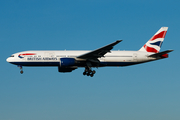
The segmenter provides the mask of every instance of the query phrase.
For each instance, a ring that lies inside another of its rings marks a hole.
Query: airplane
[[[112,51],[113,47],[122,41],[123,40],[118,40],[112,43],[100,48],[90,51],[69,51],[65,50],[61,51],[26,51],[20,52],[13,54],[9,57],[8,57],[6,61],[19,67],[21,71],[20,70],[21,75],[23,73],[22,66],[57,66],[59,72],[71,72],[76,69],[80,67],[84,67],[85,69],[83,73],[83,75],[85,75],[93,77],[96,72],[96,71],[91,69],[94,67],[99,68],[97,67],[116,66],[128,66],[157,60],[161,59],[168,58],[168,53],[174,51],[172,50],[168,50],[161,52],[159,52],[167,31],[169,27],[161,27],[148,42],[137,51]]]

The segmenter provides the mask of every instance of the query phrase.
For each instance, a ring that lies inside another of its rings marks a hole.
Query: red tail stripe
[[[151,41],[152,41],[158,38],[164,38],[166,34],[167,31],[163,31],[158,34],[153,36],[150,40]]]
[[[151,47],[149,47],[145,45],[144,44],[144,48],[145,48],[147,52],[151,52],[158,53],[159,51]]]

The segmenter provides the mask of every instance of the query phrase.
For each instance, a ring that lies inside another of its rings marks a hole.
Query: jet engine
[[[75,59],[73,58],[60,58],[60,66],[63,67],[74,66],[75,64]]]
[[[76,67],[75,64],[76,62],[74,58],[60,58],[60,65],[58,67],[58,71],[61,72],[71,72],[76,69],[77,69],[77,65]]]

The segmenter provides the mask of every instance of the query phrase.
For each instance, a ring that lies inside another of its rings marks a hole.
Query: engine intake
[[[77,66],[75,64],[76,62],[74,58],[60,58],[60,65],[58,67],[58,71],[61,72],[71,72],[76,69],[77,69]]]
[[[63,67],[74,66],[75,64],[75,59],[73,58],[60,58],[60,66]]]

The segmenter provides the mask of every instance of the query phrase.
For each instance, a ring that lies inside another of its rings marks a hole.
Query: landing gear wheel
[[[83,72],[83,75],[86,75],[86,72]]]
[[[88,72],[87,75],[88,76],[91,74]]]
[[[92,73],[89,75],[92,77],[95,75]]]
[[[83,75],[87,75],[88,76],[93,77],[96,72],[97,71],[93,70],[89,67],[85,67],[85,69],[83,73]]]
[[[21,69],[20,73],[23,74],[23,71]]]

